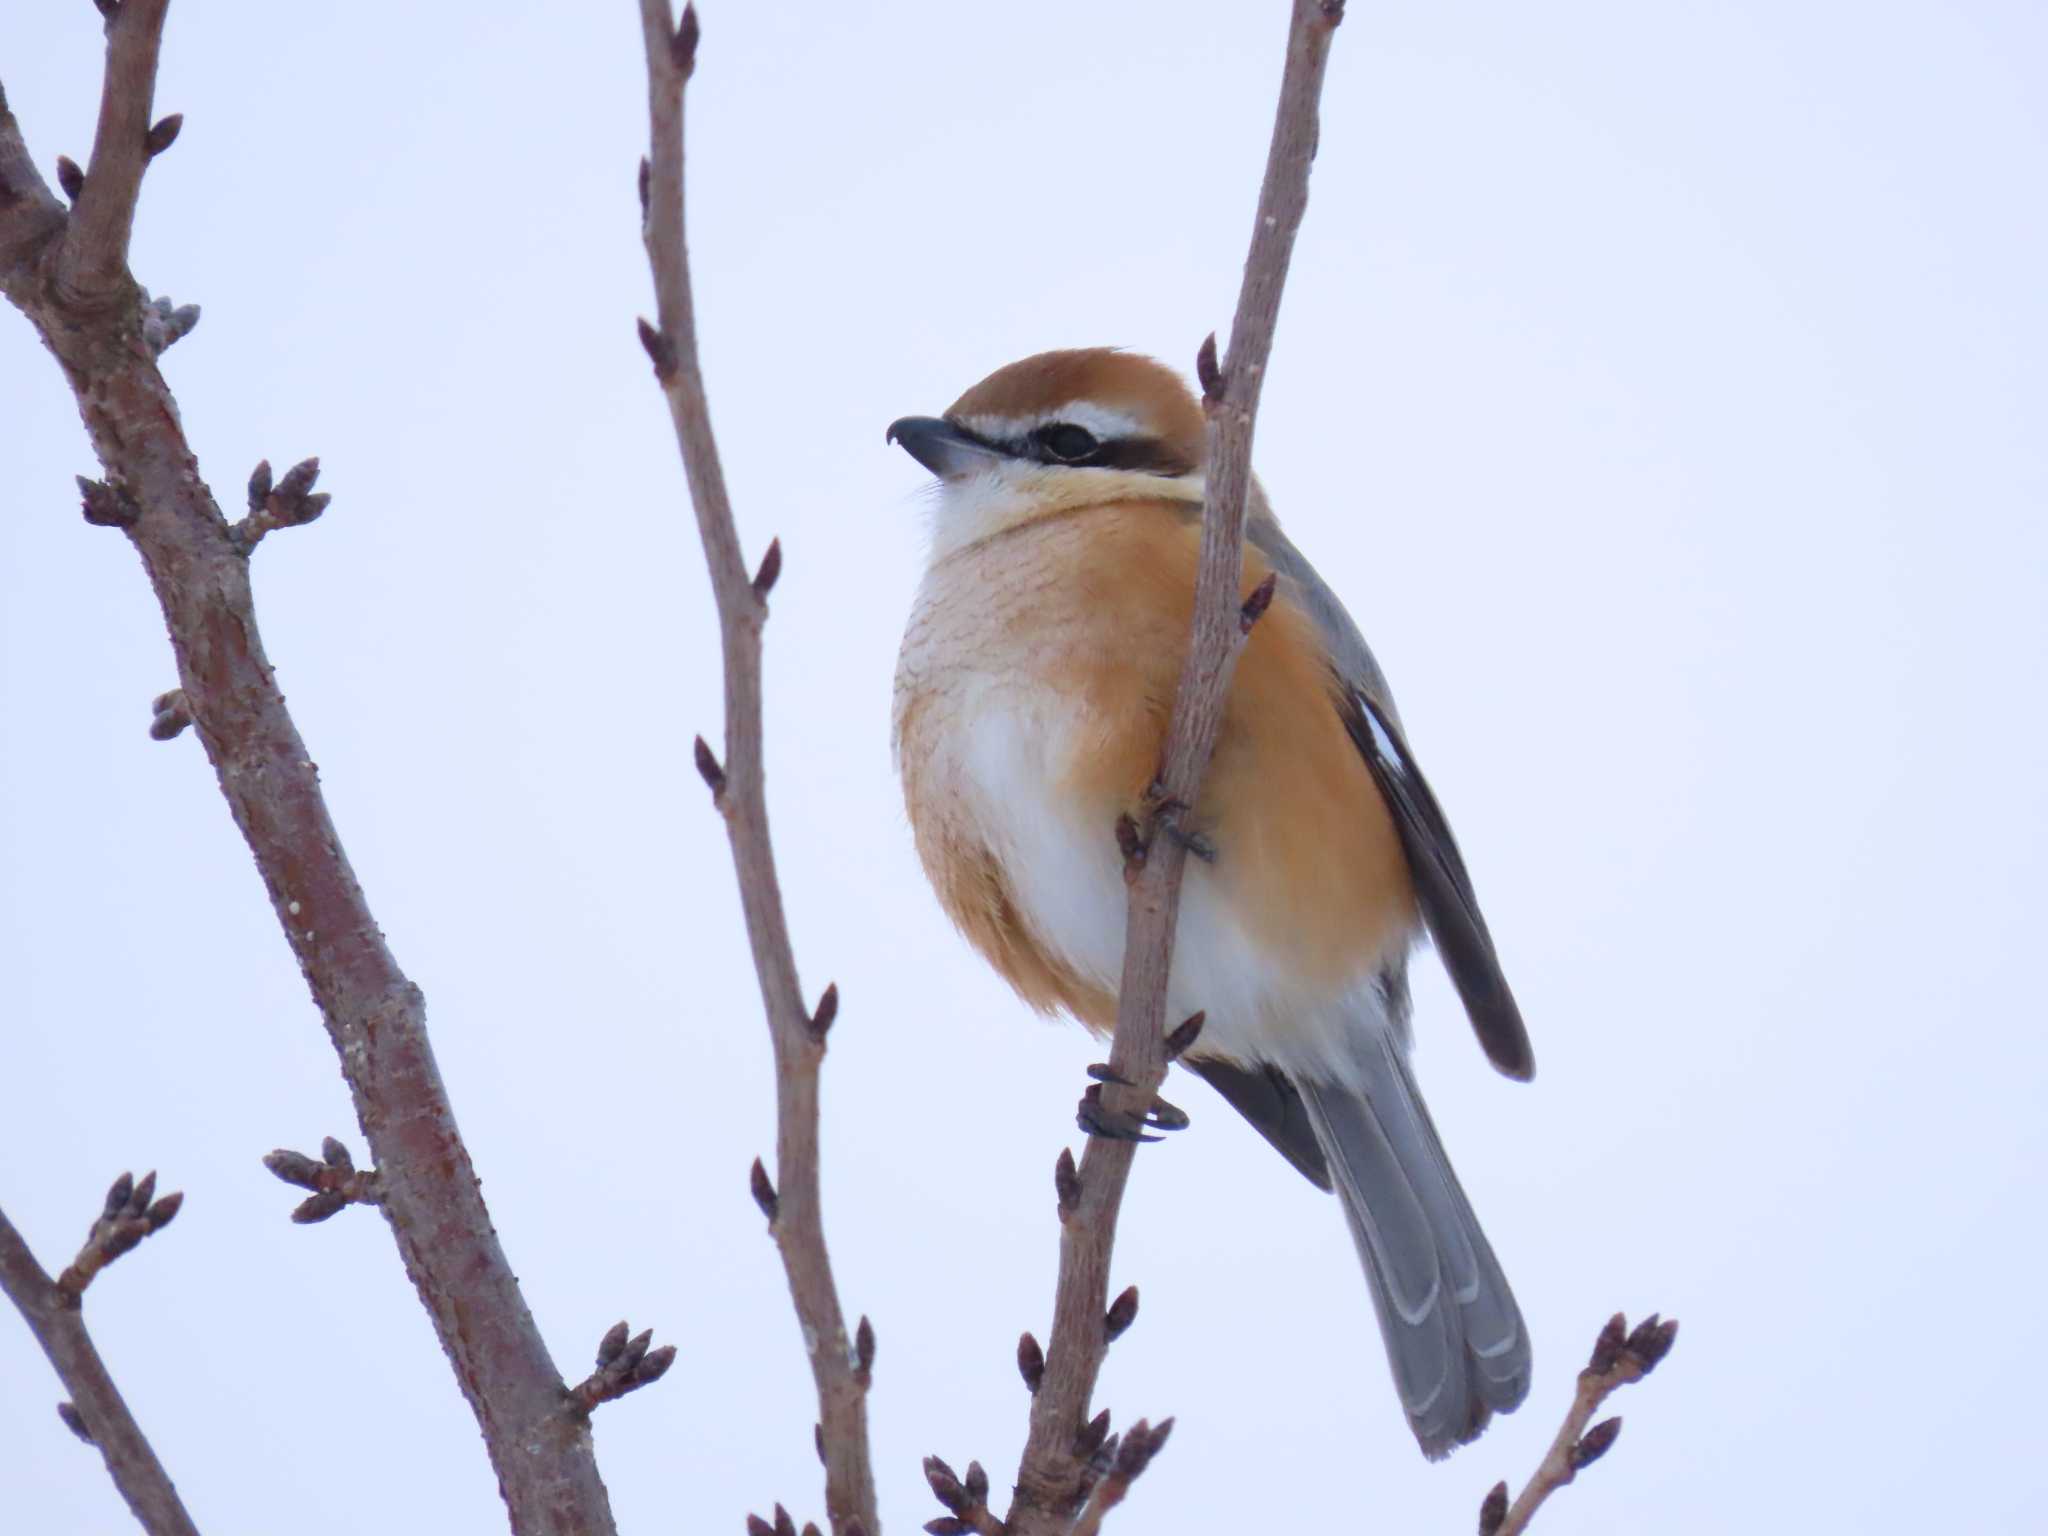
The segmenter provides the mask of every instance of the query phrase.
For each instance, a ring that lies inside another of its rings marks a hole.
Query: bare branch
[[[72,1288],[48,1277],[6,1215],[0,1210],[0,1286],[21,1313],[70,1397],[58,1407],[59,1416],[77,1437],[100,1449],[113,1482],[144,1529],[154,1536],[197,1536],[197,1530],[163,1467],[127,1407],[85,1329],[79,1303],[88,1274]],[[116,1185],[123,1198],[117,1203],[110,1197],[87,1242],[89,1250],[100,1245],[102,1230],[115,1220],[131,1218],[136,1187]],[[140,1212],[147,1231],[162,1227],[147,1227],[147,1212],[158,1203],[143,1199]]]
[[[126,0],[108,17],[106,66],[94,145],[83,186],[76,198],[58,258],[58,280],[72,299],[94,299],[124,279],[135,210],[145,168],[153,153],[151,117],[160,43],[168,0]]]
[[[263,645],[251,593],[247,547],[225,520],[184,435],[181,414],[158,368],[140,305],[112,301],[131,287],[125,264],[137,190],[150,146],[150,101],[165,0],[124,0],[109,19],[108,65],[96,146],[77,204],[67,216],[35,173],[15,121],[0,100],[0,290],[26,315],[66,373],[107,481],[102,506],[137,510],[120,525],[138,551],[167,623],[178,666],[178,686],[159,700],[153,735],[194,726],[336,1048],[376,1170],[377,1191],[404,1263],[480,1426],[515,1530],[525,1536],[609,1536],[614,1524],[586,1427],[561,1411],[567,1389],[549,1356],[494,1229],[427,1039],[424,998],[397,965],[366,903],[325,803],[314,762],[288,711]],[[314,511],[309,474],[294,503],[299,514]]]
[[[1209,344],[1201,368],[1208,425],[1207,492],[1192,637],[1176,695],[1156,797],[1162,826],[1195,803],[1213,749],[1235,661],[1250,628],[1242,582],[1242,543],[1254,421],[1318,136],[1318,105],[1331,38],[1342,17],[1342,0],[1295,0],[1274,130],[1227,358],[1219,368]],[[1136,1144],[1129,1140],[1093,1139],[1082,1158],[1071,1216],[1064,1216],[1053,1328],[1008,1522],[1013,1536],[1055,1536],[1070,1520],[1084,1469],[1074,1445],[1075,1428],[1085,1420],[1108,1341],[1104,1325],[1115,1227]],[[1117,1079],[1101,1090],[1108,1111],[1140,1117],[1153,1105],[1169,1063],[1164,1037],[1167,986],[1186,848],[1181,838],[1148,838],[1129,880],[1129,913],[1118,1017],[1109,1064]]]
[[[641,322],[641,337],[669,405],[710,574],[722,639],[725,703],[725,762],[699,740],[696,761],[726,821],[749,939],[772,1040],[776,1069],[778,1131],[774,1182],[757,1162],[752,1185],[776,1239],[811,1363],[819,1403],[828,1517],[836,1536],[879,1531],[866,1416],[866,1395],[873,1345],[850,1341],[824,1238],[819,1181],[819,1070],[838,993],[815,1021],[804,1001],[784,914],[768,824],[763,775],[761,640],[767,593],[782,562],[775,544],[754,577],[743,558],[710,421],[697,346],[683,207],[683,96],[697,56],[699,29],[694,10],[686,6],[678,27],[667,0],[639,0],[649,79],[650,156],[643,182],[644,232],[656,294],[658,326]]]
[[[1616,1313],[1598,1336],[1588,1365],[1579,1375],[1574,1397],[1558,1434],[1522,1493],[1509,1506],[1506,1483],[1497,1484],[1482,1504],[1479,1522],[1480,1536],[1521,1536],[1547,1498],[1612,1448],[1623,1421],[1613,1417],[1589,1428],[1594,1414],[1613,1392],[1648,1375],[1671,1350],[1679,1323],[1652,1315],[1629,1331],[1624,1315]]]

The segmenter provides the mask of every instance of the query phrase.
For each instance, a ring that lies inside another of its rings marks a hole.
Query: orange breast
[[[1004,883],[997,838],[980,836],[969,808],[948,798],[942,776],[926,770],[946,752],[945,734],[973,730],[975,689],[989,678],[1058,703],[1061,737],[1045,768],[1082,826],[1099,826],[1107,848],[1118,813],[1144,814],[1188,637],[1200,537],[1193,508],[1169,503],[1128,503],[1064,513],[958,553],[934,571],[906,644],[898,695],[898,742],[909,808],[927,870],[950,913],[989,959],[1037,1006],[1061,1006],[1099,1029],[1113,1022],[1114,998],[1102,985],[1064,972]],[[1333,992],[1356,983],[1414,931],[1416,914],[1406,863],[1388,812],[1338,714],[1329,672],[1314,626],[1283,590],[1251,635],[1236,671],[1214,760],[1190,825],[1216,847],[1214,864],[1190,863],[1189,880],[1212,883],[1233,921],[1300,993]],[[1268,574],[1263,556],[1246,548],[1245,593]]]

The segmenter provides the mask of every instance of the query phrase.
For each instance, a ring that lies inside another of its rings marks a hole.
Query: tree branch
[[[1521,1536],[1547,1498],[1608,1451],[1618,1436],[1622,1422],[1618,1416],[1587,1429],[1594,1414],[1613,1392],[1648,1375],[1669,1354],[1679,1323],[1650,1315],[1631,1332],[1622,1313],[1610,1318],[1596,1341],[1588,1366],[1580,1373],[1572,1403],[1557,1436],[1529,1482],[1510,1508],[1505,1481],[1496,1485],[1483,1502],[1478,1523],[1480,1536]]]
[[[180,674],[176,718],[190,716],[327,1027],[376,1166],[381,1203],[404,1263],[478,1421],[515,1530],[525,1536],[609,1536],[615,1527],[587,1429],[544,1345],[494,1230],[426,1035],[424,997],[398,967],[359,887],[321,793],[315,764],[286,707],[260,637],[250,586],[248,544],[230,529],[195,460],[147,334],[141,294],[124,266],[136,186],[149,152],[166,146],[171,129],[146,127],[164,0],[125,0],[111,20],[99,137],[77,206],[66,221],[29,165],[13,118],[0,112],[0,290],[26,315],[63,368],[108,481],[98,507],[140,553],[169,630]]]
[[[1344,13],[1341,0],[1294,0],[1279,104],[1227,358],[1218,370],[1211,336],[1198,363],[1208,421],[1207,494],[1191,642],[1176,694],[1156,798],[1166,819],[1195,804],[1216,738],[1235,660],[1250,627],[1242,585],[1242,542],[1254,422],[1294,239],[1306,207],[1308,177],[1318,138],[1318,105],[1331,38]],[[1077,1199],[1065,1207],[1054,1322],[1008,1522],[1013,1536],[1056,1536],[1071,1518],[1085,1463],[1076,1446],[1109,1340],[1104,1324],[1115,1227],[1136,1143],[1095,1138],[1080,1162]],[[1109,1065],[1129,1086],[1107,1083],[1102,1100],[1111,1113],[1142,1114],[1150,1107],[1166,1073],[1165,1005],[1186,849],[1174,836],[1154,836],[1131,882],[1119,1011]]]
[[[79,1296],[92,1274],[126,1249],[109,1252],[115,1224],[140,1222],[149,1231],[167,1224],[169,1214],[149,1225],[150,1213],[176,1197],[152,1203],[145,1195],[134,1212],[134,1189],[117,1184],[78,1259],[66,1273],[68,1279],[89,1264],[84,1279],[71,1286],[50,1279],[4,1212],[0,1210],[0,1286],[21,1313],[70,1397],[58,1410],[68,1426],[101,1451],[111,1478],[143,1528],[154,1536],[197,1536],[197,1530],[168,1475],[123,1400],[84,1326]]]
[[[727,824],[744,916],[773,1046],[777,1091],[776,1179],[756,1164],[754,1187],[780,1251],[813,1372],[820,1410],[819,1441],[825,1466],[827,1515],[836,1536],[880,1533],[865,1411],[874,1335],[863,1318],[858,1338],[850,1341],[824,1237],[819,1178],[819,1070],[836,992],[828,988],[815,1020],[804,1004],[783,908],[768,824],[763,773],[761,653],[767,594],[780,568],[779,544],[770,543],[758,574],[748,577],[712,431],[698,354],[683,208],[683,100],[700,33],[694,9],[686,5],[677,27],[668,0],[639,0],[649,79],[650,159],[642,164],[643,231],[657,298],[658,328],[642,322],[641,333],[669,406],[706,557],[721,631],[725,701],[725,762],[698,741],[698,765]]]
[[[58,257],[58,281],[69,297],[78,301],[97,299],[126,276],[129,243],[143,175],[150,158],[150,119],[161,37],[168,0],[125,0],[108,15],[105,77],[94,144],[82,191],[77,196]]]

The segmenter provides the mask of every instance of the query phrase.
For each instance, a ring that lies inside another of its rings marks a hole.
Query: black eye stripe
[[[1176,477],[1193,471],[1194,462],[1159,439],[1141,436],[1121,437],[1103,441],[1076,424],[1055,422],[1035,430],[1018,449],[1022,456],[1036,458],[1049,464],[1131,470]]]
[[[1084,434],[1087,430],[1068,423],[1051,423],[1021,439],[1000,439],[980,433],[949,419],[949,424],[966,439],[1008,457],[1028,459],[1055,466],[1108,468],[1177,477],[1189,474],[1198,467],[1197,462],[1159,438],[1143,436],[1118,437],[1104,442],[1087,433],[1091,448],[1078,457],[1062,457],[1044,442],[1043,433],[1067,427]],[[1079,447],[1078,440],[1060,446]]]

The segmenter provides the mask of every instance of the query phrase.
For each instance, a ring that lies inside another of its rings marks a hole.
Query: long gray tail
[[[1409,1421],[1425,1455],[1434,1460],[1478,1436],[1495,1411],[1508,1412],[1522,1402],[1531,1380],[1531,1346],[1518,1307],[1443,1150],[1399,1044],[1385,1036],[1357,1053],[1358,1085],[1297,1080],[1364,1266],[1395,1379]]]

